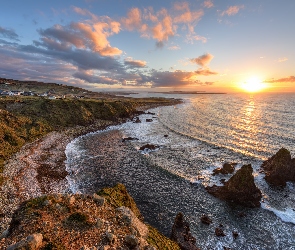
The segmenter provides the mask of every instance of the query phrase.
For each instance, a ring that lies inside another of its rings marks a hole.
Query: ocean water
[[[197,245],[202,249],[221,249],[228,247],[235,249],[295,249],[295,183],[290,183],[284,188],[273,188],[267,184],[259,170],[263,161],[274,154],[282,147],[288,148],[294,158],[295,114],[295,94],[289,94],[227,94],[225,95],[167,95],[168,98],[182,98],[184,103],[176,106],[162,107],[151,110],[156,115],[146,114],[140,116],[141,123],[129,122],[77,138],[68,145],[66,150],[68,179],[73,192],[87,193],[92,192],[104,186],[122,182],[135,199],[147,222],[157,227],[165,234],[169,236],[175,214],[181,210],[190,222],[192,232],[197,240]],[[262,192],[263,196],[260,208],[250,209],[232,205],[217,199],[207,193],[204,187],[214,185],[222,185],[222,180],[228,180],[232,175],[220,175],[212,176],[213,169],[221,166],[226,162],[237,162],[236,171],[244,164],[252,164],[255,182]],[[148,143],[158,145],[158,149],[152,152],[140,152],[139,147]],[[199,222],[201,214],[207,214],[214,220],[210,227]],[[214,230],[219,224],[223,225],[226,237],[215,237]],[[124,144],[121,139],[128,136],[139,139]],[[237,231],[240,236],[235,240],[232,231]],[[153,122],[145,122],[148,117]],[[239,217],[242,212],[246,217]]]

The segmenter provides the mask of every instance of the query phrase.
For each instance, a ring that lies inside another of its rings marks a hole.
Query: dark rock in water
[[[291,155],[289,151],[285,148],[281,148],[276,154],[267,160],[263,162],[264,163],[260,167],[264,169],[265,175],[265,180],[269,183],[276,186],[285,186],[287,181],[295,181],[295,158],[291,159]]]
[[[128,137],[127,138],[123,138],[122,141],[123,142],[133,140],[138,140],[138,138]]]
[[[189,223],[184,219],[184,216],[180,211],[176,216],[172,229],[171,238],[172,240],[176,241],[182,250],[197,250],[199,249],[195,246],[196,240],[192,235],[190,231]]]
[[[146,122],[152,122],[154,120],[150,119],[146,119]]]
[[[223,246],[223,249],[226,250],[231,250],[231,248]]]
[[[135,119],[133,123],[141,123],[141,119],[140,121],[139,117],[135,117]]]
[[[238,232],[234,231],[232,232],[233,236],[234,240],[235,239],[239,236]]]
[[[260,201],[262,196],[260,190],[256,186],[254,182],[254,178],[252,174],[253,170],[251,164],[242,166],[227,182],[226,181],[224,186],[218,186],[214,185],[211,187],[206,187],[207,191],[214,196],[223,200],[229,201],[248,207],[260,207]]]
[[[225,236],[226,236],[226,235],[223,230],[224,229],[219,228],[221,227],[216,227],[218,228],[215,228],[215,235],[219,237],[222,236],[222,237]]]
[[[238,215],[238,217],[242,218],[247,216],[248,215],[244,212],[240,212]]]
[[[236,164],[230,163],[224,163],[224,164],[222,168],[217,168],[213,170],[213,175],[220,174],[220,173],[223,174],[230,174],[234,172],[235,168],[234,164],[235,165]]]
[[[150,111],[146,112],[146,114],[155,115],[155,113],[149,112]]]
[[[210,216],[206,215],[202,215],[200,219],[203,224],[211,225],[210,224],[212,223],[212,219],[208,217]]]
[[[140,147],[139,150],[143,150],[147,149],[150,150],[154,150],[158,148],[159,148],[159,146],[151,144],[147,144],[145,145]]]
[[[167,135],[166,133],[164,136],[165,138],[169,136]]]

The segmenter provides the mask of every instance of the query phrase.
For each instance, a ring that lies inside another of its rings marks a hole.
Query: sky
[[[0,77],[22,80],[33,80],[58,83],[81,87],[92,90],[117,89],[159,91],[184,91],[231,92],[250,90],[260,90],[274,92],[295,92],[295,14],[295,0],[219,0],[163,1],[116,0],[53,0],[49,1],[29,0],[2,0],[1,5],[0,28]]]

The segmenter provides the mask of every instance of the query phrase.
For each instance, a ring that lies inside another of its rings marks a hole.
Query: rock
[[[215,229],[215,235],[219,237],[221,237],[222,235],[222,237],[226,236],[222,228],[218,227],[216,228]]]
[[[234,240],[235,239],[239,236],[238,232],[234,231],[232,232],[233,236]]]
[[[287,181],[291,181],[295,182],[295,158],[291,159],[291,155],[289,151],[285,148],[281,148],[276,154],[264,162],[260,167],[264,169],[265,175],[265,180],[269,183],[275,186],[285,186]]]
[[[102,228],[104,224],[104,220],[100,218],[97,218],[96,221],[96,227],[100,229],[101,228]]]
[[[234,164],[235,165],[236,164],[230,163],[224,163],[224,164],[222,168],[217,168],[213,170],[213,175],[220,174],[220,173],[223,174],[230,174],[234,172],[235,168]]]
[[[133,123],[141,123],[141,119],[140,121],[139,117],[135,117],[135,119]]]
[[[124,138],[123,137],[122,142],[133,140],[138,140],[138,138],[128,137]]]
[[[108,242],[112,244],[113,243],[114,243],[116,239],[115,235],[107,231],[105,234],[106,238],[108,241]]]
[[[0,240],[7,237],[9,234],[9,229],[5,229],[7,230],[4,230],[0,236]]]
[[[39,248],[40,247],[41,247],[43,239],[43,235],[39,233],[34,234],[30,235],[27,238],[20,241],[15,244],[8,247],[7,250],[14,250],[19,249],[34,250]]]
[[[242,166],[227,182],[226,181],[224,186],[218,186],[214,185],[211,187],[206,187],[207,191],[214,196],[221,199],[239,204],[248,207],[260,207],[260,201],[262,196],[260,190],[256,186],[254,182],[254,178],[252,174],[253,170],[251,164]]]
[[[146,112],[146,114],[155,115],[155,113],[149,112],[150,111]]]
[[[211,225],[210,224],[212,223],[212,219],[210,219],[208,215],[202,215],[200,219],[203,224]]]
[[[138,245],[139,241],[135,235],[126,235],[124,239],[125,244],[130,248],[132,248],[130,249],[134,248]]]
[[[93,196],[94,201],[100,206],[103,206],[105,202],[105,198],[98,195],[99,194],[94,193]]]
[[[172,240],[176,241],[182,250],[197,250],[199,249],[195,246],[196,240],[192,235],[190,231],[189,223],[184,219],[184,216],[180,211],[176,216],[172,229],[171,238]]]
[[[169,136],[166,134],[163,136],[166,138]]]
[[[154,150],[158,148],[159,148],[159,146],[151,144],[147,144],[139,148],[139,150],[143,150],[147,149],[150,150]]]
[[[146,119],[146,122],[152,122],[154,120],[150,119]]]

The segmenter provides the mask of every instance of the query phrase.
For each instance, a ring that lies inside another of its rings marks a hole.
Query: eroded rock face
[[[263,168],[265,172],[265,180],[269,183],[276,186],[285,186],[287,181],[295,181],[295,158],[291,160],[291,155],[289,151],[285,148],[281,148],[276,154],[267,160],[262,164],[261,168]]]
[[[171,237],[172,240],[176,241],[182,250],[197,250],[199,249],[195,246],[196,240],[192,235],[190,231],[189,223],[184,219],[184,216],[181,212],[177,214],[172,230]]]
[[[206,188],[209,193],[220,199],[232,202],[248,207],[259,207],[261,198],[262,197],[261,192],[256,186],[254,182],[254,178],[252,174],[253,170],[251,164],[242,166],[227,182],[226,181],[224,186],[218,186],[214,185]]]

